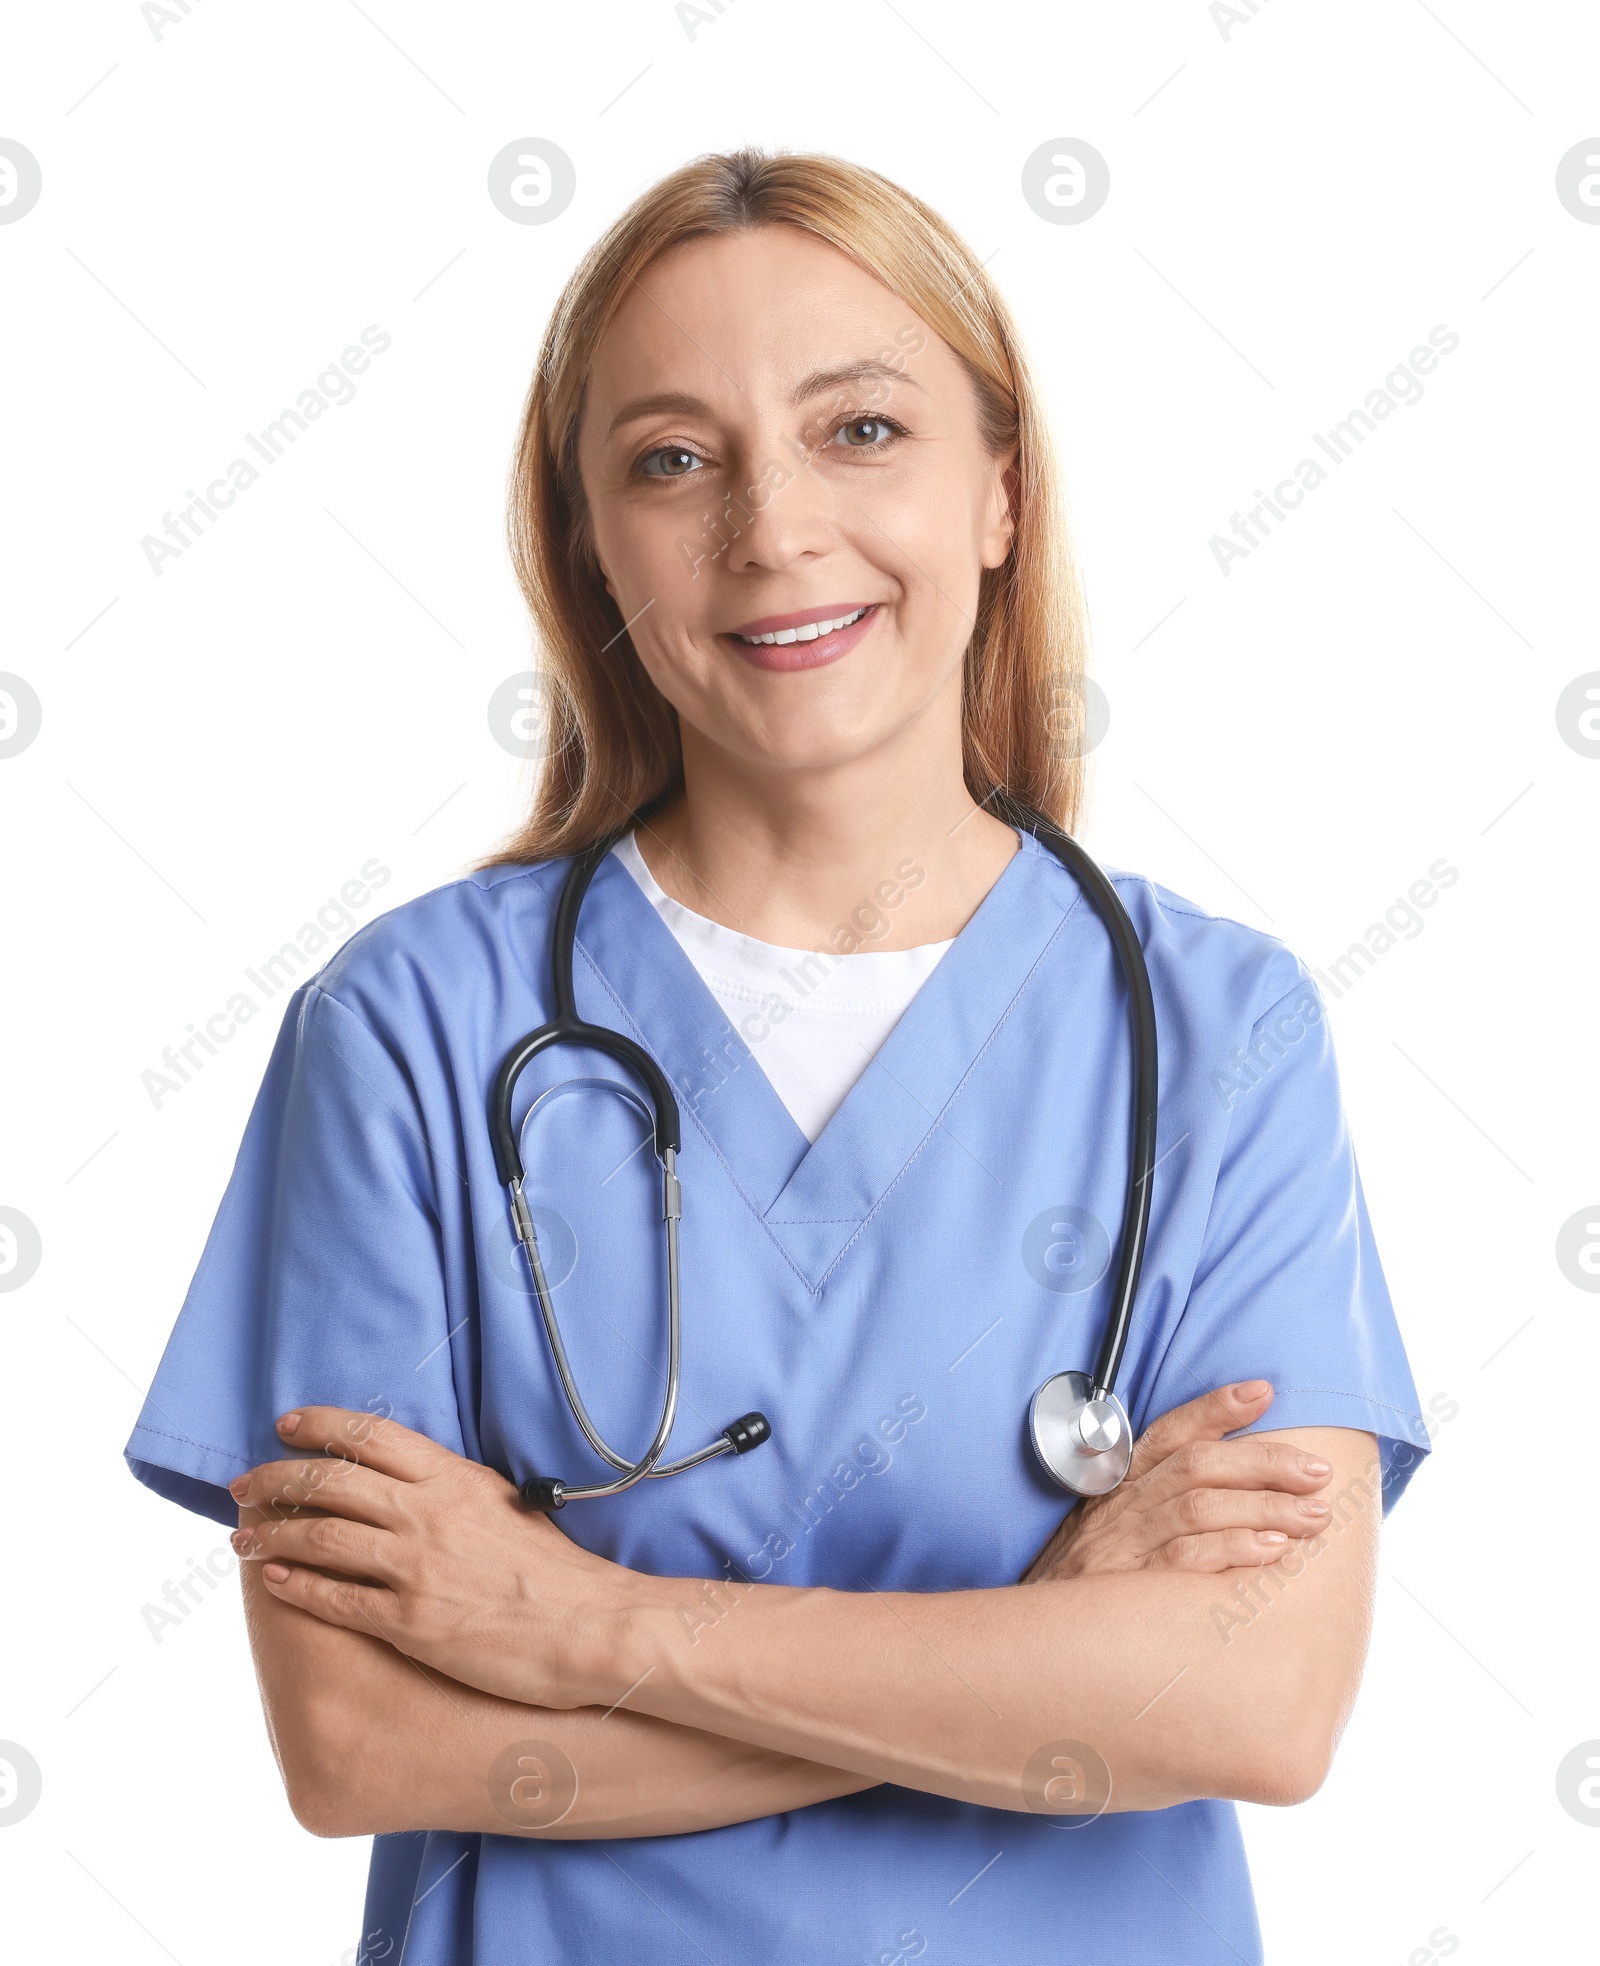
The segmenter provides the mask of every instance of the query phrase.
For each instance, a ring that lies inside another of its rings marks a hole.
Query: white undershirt
[[[699,915],[672,899],[656,882],[630,833],[613,850],[672,932],[809,1142],[815,1141],[952,942],[947,940],[908,949],[839,955],[827,951],[786,948],[756,940]]]

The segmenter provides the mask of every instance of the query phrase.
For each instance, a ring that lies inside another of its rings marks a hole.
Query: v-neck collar
[[[723,1164],[731,1181],[806,1286],[817,1292],[911,1161],[943,1130],[951,1151],[965,1151],[945,1112],[973,1072],[1050,944],[1083,899],[1078,883],[1031,836],[1021,835],[1020,846],[813,1145],[806,1137],[647,896],[613,855],[601,862],[579,923],[577,985],[580,1014],[618,1025],[651,1050],[677,1090],[686,1138],[696,1133]]]

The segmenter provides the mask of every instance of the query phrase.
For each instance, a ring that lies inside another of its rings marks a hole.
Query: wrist
[[[673,1593],[684,1591],[683,1580],[656,1577],[606,1561],[589,1615],[573,1623],[563,1679],[572,1692],[567,1705],[611,1708],[659,1666],[675,1625],[672,1609]]]

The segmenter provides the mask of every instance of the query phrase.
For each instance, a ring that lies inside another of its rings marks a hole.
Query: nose
[[[811,466],[792,440],[771,447],[766,453],[768,463],[755,469],[746,481],[748,490],[725,501],[723,532],[728,539],[727,566],[733,572],[784,571],[807,558],[826,554],[838,540],[839,524],[835,492]]]

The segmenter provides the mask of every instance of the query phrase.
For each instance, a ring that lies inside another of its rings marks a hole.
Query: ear
[[[986,568],[999,568],[1011,552],[1016,530],[1016,512],[1020,490],[1020,478],[1017,466],[1017,453],[1013,450],[1004,456],[994,459],[980,545],[980,562]]]

